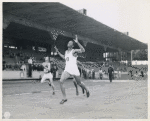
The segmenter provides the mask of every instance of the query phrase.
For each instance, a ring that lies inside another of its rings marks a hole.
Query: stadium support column
[[[131,50],[131,64],[132,66],[132,61],[133,57],[132,52],[133,54],[133,50]]]
[[[57,36],[58,38],[58,33],[52,32],[53,31],[48,31],[50,36],[51,36],[51,37],[53,41],[51,45],[51,50],[48,51],[51,51],[51,54],[49,55],[54,56],[55,51],[54,47],[56,42]]]
[[[105,60],[106,62],[106,58],[107,46],[104,46],[104,48]]]
[[[118,60],[121,61],[122,61],[122,51],[123,50],[119,49],[119,53],[118,56],[119,56]]]
[[[35,52],[38,52],[38,44],[35,40]]]
[[[131,51],[128,51],[127,54],[127,59],[128,65],[131,65],[130,61],[131,63]]]
[[[83,61],[86,61],[87,57],[87,49],[86,49],[88,41],[82,40],[84,41],[82,41],[85,48],[85,54],[84,52],[83,56],[85,60]]]
[[[47,52],[50,56],[51,54],[51,44],[47,44],[46,49],[47,47]]]

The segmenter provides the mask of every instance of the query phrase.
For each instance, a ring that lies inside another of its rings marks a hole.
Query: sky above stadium
[[[67,1],[63,0],[59,2],[67,6],[76,10],[79,10],[85,8],[87,11],[87,16],[93,18],[98,21],[115,29],[121,32],[129,32],[129,36],[130,36],[142,42],[147,43],[150,39],[150,0],[83,0],[77,1],[79,0],[71,1],[73,0]]]

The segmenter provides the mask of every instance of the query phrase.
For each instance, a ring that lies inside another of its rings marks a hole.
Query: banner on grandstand
[[[148,65],[148,61],[132,61],[132,65]]]

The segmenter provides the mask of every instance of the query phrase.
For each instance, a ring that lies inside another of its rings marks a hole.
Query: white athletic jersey
[[[26,65],[24,63],[21,67],[21,68],[24,72],[26,69]]]
[[[29,59],[28,62],[30,64],[32,64],[33,60],[31,59]]]
[[[44,68],[44,72],[46,73],[50,72],[50,67],[51,69],[50,64],[49,62],[45,62],[42,64]]]
[[[80,75],[77,65],[77,57],[74,57],[73,54],[73,50],[74,52],[73,48],[68,54],[67,50],[65,53],[65,58],[66,62],[65,71],[66,71],[72,75],[78,75],[76,76]]]
[[[65,54],[66,66],[70,66],[70,65],[78,63],[77,62],[77,57],[73,56],[73,50],[72,50],[68,53],[66,50]]]

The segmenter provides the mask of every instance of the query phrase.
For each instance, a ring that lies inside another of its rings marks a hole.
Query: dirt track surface
[[[83,81],[90,91],[90,96],[88,99],[82,92],[79,86],[79,96],[76,96],[75,88],[71,80],[66,80],[65,84],[68,101],[62,105],[59,104],[62,98],[62,94],[60,88],[59,82],[57,81],[54,82],[56,89],[56,95],[52,95],[52,88],[47,85],[49,84],[42,84],[38,82],[34,83],[31,81],[25,81],[17,82],[19,81],[7,82],[3,82],[2,112],[3,118],[5,112],[10,112],[10,119],[72,119],[70,118],[77,119],[146,119],[148,116],[148,88],[147,81],[143,80],[137,81],[126,81],[120,80],[122,81],[114,80],[111,84],[107,79],[106,81],[98,80],[85,80]]]

